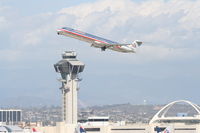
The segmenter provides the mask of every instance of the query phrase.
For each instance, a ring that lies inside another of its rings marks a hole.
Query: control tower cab
[[[60,89],[62,93],[62,118],[65,123],[66,121],[66,124],[77,124],[77,91],[79,90],[78,83],[80,81],[81,81],[79,77],[79,73],[83,72],[84,68],[85,65],[83,63],[76,59],[77,54],[73,51],[67,51],[62,54],[62,60],[61,60],[57,63],[54,65],[55,71],[61,74],[61,79],[58,80],[62,83],[62,85]]]

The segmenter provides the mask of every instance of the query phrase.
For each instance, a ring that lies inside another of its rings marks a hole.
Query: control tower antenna
[[[83,72],[84,68],[85,65],[83,63],[76,59],[77,54],[73,51],[66,51],[62,54],[62,58],[64,58],[54,65],[55,71],[61,74],[61,79],[58,80],[62,83],[62,85],[60,89],[62,93],[62,116],[63,122],[65,122],[67,124],[77,124],[77,91],[79,90],[78,86],[78,82],[82,80],[79,79],[79,73]]]

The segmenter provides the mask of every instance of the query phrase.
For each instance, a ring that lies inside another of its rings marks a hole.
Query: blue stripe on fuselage
[[[71,28],[65,27],[61,28],[67,30],[68,30],[68,31],[76,33],[87,37],[93,38],[97,40],[98,40],[111,44],[118,44],[118,43],[113,41],[102,38],[91,34],[76,30]]]

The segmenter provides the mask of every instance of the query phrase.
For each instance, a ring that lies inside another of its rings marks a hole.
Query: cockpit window
[[[74,29],[66,27],[65,27],[61,28],[64,29],[72,31]]]

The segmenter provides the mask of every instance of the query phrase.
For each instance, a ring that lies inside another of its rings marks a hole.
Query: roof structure
[[[154,116],[149,123],[151,124],[154,123],[164,123],[168,122],[166,123],[175,122],[182,122],[184,123],[189,122],[200,123],[200,107],[197,105],[189,101],[183,100],[177,100],[179,101],[175,101],[170,103],[165,106],[159,111]],[[166,114],[169,110],[171,108],[176,104],[178,103],[185,103],[189,105],[196,111],[196,115],[192,116],[183,116],[185,117],[173,116],[167,117]]]

